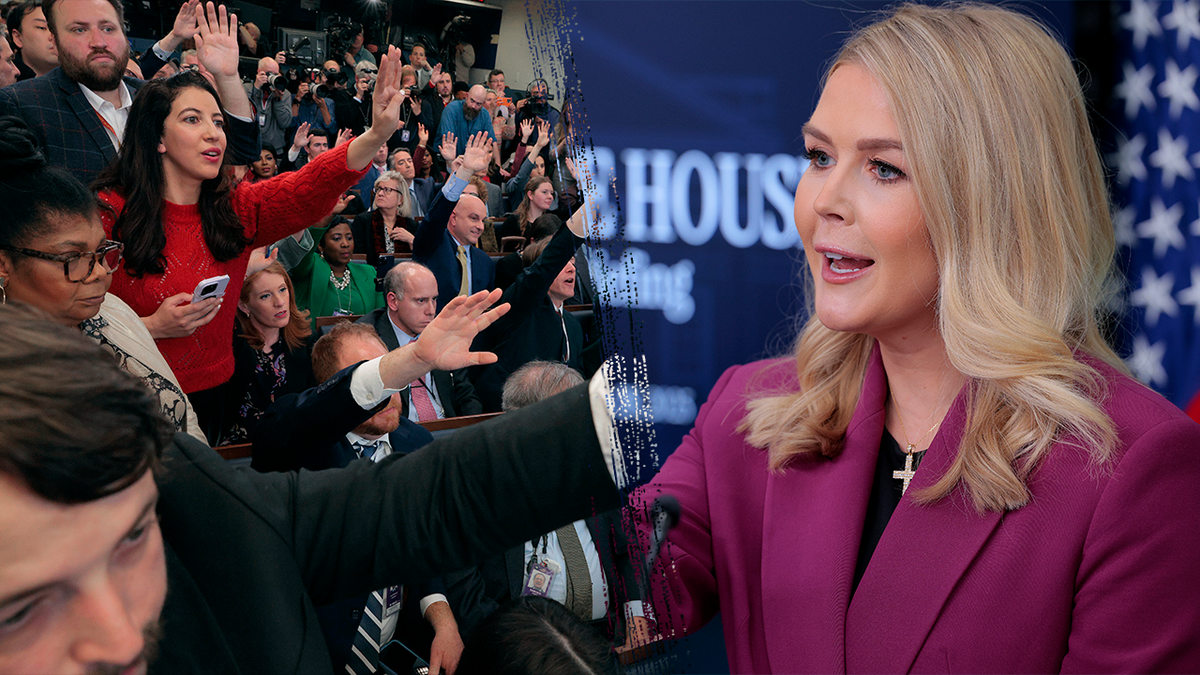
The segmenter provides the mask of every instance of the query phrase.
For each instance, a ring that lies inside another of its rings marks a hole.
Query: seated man
[[[574,253],[582,243],[584,209],[580,209],[566,224],[560,224],[554,235],[543,239],[527,248],[523,255],[536,258],[503,293],[502,300],[513,307],[509,313],[480,333],[473,347],[494,352],[498,358],[494,363],[472,369],[472,378],[485,412],[494,412],[501,409],[501,391],[509,376],[524,364],[535,360],[558,361],[582,372],[583,331],[578,319],[563,309],[565,301],[574,295],[575,277]],[[556,216],[548,214],[540,217],[560,222]]]
[[[391,454],[407,454],[433,441],[428,431],[400,416],[399,393],[392,393],[383,407],[365,410],[355,403],[348,374],[356,364],[385,355],[389,351],[370,327],[342,322],[321,338],[313,347],[312,366],[315,379],[329,385],[281,397],[264,414],[265,429],[255,428],[252,466],[261,470],[284,470],[341,468],[358,458],[378,462]],[[376,644],[384,645],[394,637],[411,647],[427,653],[431,640],[420,621],[423,615],[434,628],[433,643],[439,647],[435,662],[456,663],[461,646],[456,624],[446,602],[441,581],[415,585],[413,598],[420,598],[420,603],[403,603],[399,589],[383,589],[374,593],[383,598],[374,618],[383,621]],[[318,608],[318,616],[338,673],[344,665],[359,659],[353,651],[355,635],[366,611],[371,612],[369,595]],[[379,655],[359,646],[359,653],[377,667]],[[358,407],[352,414],[344,409]]]
[[[405,179],[409,187],[407,196],[410,201],[412,217],[424,217],[430,206],[436,186],[436,181],[430,178],[417,178],[412,153],[406,148],[398,148],[391,153],[389,160],[389,169],[400,173]]]
[[[395,349],[415,340],[436,315],[436,303],[438,295],[437,281],[429,269],[419,263],[405,261],[394,266],[384,277],[384,291],[386,295],[386,306],[364,315],[358,322],[372,326],[388,349]],[[401,395],[401,415],[415,422],[482,413],[482,407],[465,371],[450,371],[434,370],[412,383]]]
[[[616,644],[629,648],[644,643],[649,634],[649,622],[643,615],[641,596],[619,510],[612,510],[562,527],[553,532],[545,533],[467,570],[445,575],[448,596],[462,633],[469,643],[478,640],[472,634],[499,606],[525,595],[539,595],[561,603]],[[503,386],[503,408],[506,413],[531,405],[582,383],[584,379],[578,372],[560,363],[534,361],[519,368]],[[628,597],[624,612],[618,611],[617,596]],[[545,583],[540,585],[535,580],[535,574],[544,574]]]
[[[486,208],[481,199],[460,196],[474,173],[481,167],[486,167],[491,150],[491,138],[477,133],[469,142],[459,167],[436,196],[427,216],[420,224],[413,243],[413,260],[429,267],[437,280],[439,292],[437,307],[439,312],[456,296],[469,294],[494,287],[494,263],[486,252],[476,246],[483,231]]]
[[[216,453],[191,437],[171,434],[153,395],[76,330],[44,321],[30,310],[10,304],[0,308],[0,504],[0,619],[4,626],[0,673],[144,672],[153,652],[155,672],[329,673],[331,662],[313,606],[435,576],[622,501],[592,421],[606,419],[602,405],[594,413],[587,392],[579,389],[503,419],[466,429],[408,456],[391,455],[380,463],[356,462],[339,471],[262,474],[234,470]],[[482,312],[499,294],[482,294],[455,302],[427,328],[421,341],[360,365],[349,376],[377,397],[431,368],[457,368],[491,357],[466,352],[472,334],[503,311]]]

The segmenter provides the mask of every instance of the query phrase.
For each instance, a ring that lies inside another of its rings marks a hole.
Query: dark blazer
[[[357,461],[338,471],[259,474],[233,469],[216,453],[191,438],[180,436],[165,450],[164,470],[157,478],[160,490],[159,515],[166,552],[169,592],[162,615],[165,633],[150,672],[177,675],[196,673],[329,674],[332,662],[317,621],[314,604],[327,604],[395,584],[416,583],[452,569],[457,569],[564,524],[619,505],[621,499],[603,463],[585,387],[579,387],[560,397],[457,432],[410,456],[393,455],[379,463]]]
[[[1119,437],[1109,463],[1099,468],[1074,438],[1056,443],[1028,479],[1031,501],[1012,511],[976,513],[961,483],[947,498],[925,505],[906,494],[893,513],[856,590],[851,589],[886,418],[889,384],[876,346],[839,456],[800,458],[781,471],[771,471],[766,450],[750,446],[739,426],[756,392],[784,395],[798,389],[793,358],[730,368],[716,383],[690,432],[647,487],[630,497],[637,514],[659,494],[675,495],[683,511],[649,583],[659,630],[678,635],[695,630],[720,611],[731,672],[914,673],[1200,672],[1200,585],[1195,583],[1200,535],[1200,427],[1167,401],[1133,379],[1091,358],[1080,358],[1098,371],[1105,397],[1099,404]],[[940,425],[909,488],[916,495],[940,478],[955,459],[967,421],[965,388]]]
[[[446,594],[464,640],[468,640],[471,632],[481,621],[506,602],[521,596],[526,576],[524,543],[486,560],[477,567],[443,575],[446,585]],[[621,511],[609,511],[586,519],[586,524],[592,537],[609,589],[608,623],[611,636],[616,643],[624,642],[624,613],[622,606],[625,601],[642,599],[634,569],[633,559],[630,554],[628,537],[621,526]]]
[[[344,467],[358,457],[345,435],[373,416],[379,409],[365,410],[355,402],[350,391],[351,376],[357,365],[340,372],[325,382],[300,394],[290,394],[275,401],[260,420],[253,434],[252,467],[259,471],[292,471],[302,469],[316,470]],[[394,452],[401,455],[411,452],[431,442],[433,437],[422,427],[402,417],[399,427],[388,436]]]
[[[433,370],[431,375],[438,393],[445,418],[478,414],[483,412],[482,405],[467,375],[466,368],[454,371]],[[371,325],[389,350],[397,349],[399,345],[385,307],[371,312],[360,318],[357,322]],[[401,392],[402,403],[402,415],[407,416],[409,412],[410,396],[407,388]]]
[[[354,254],[365,254],[367,258],[366,262],[373,267],[377,265],[379,256],[385,251],[383,239],[383,224],[381,219],[377,227],[374,220],[376,211],[366,211],[355,216],[350,225],[354,243]],[[417,224],[412,219],[397,215],[397,223],[416,236]],[[410,252],[410,247],[398,242],[396,250],[403,252]]]
[[[462,271],[457,258],[457,245],[447,229],[448,221],[457,203],[447,200],[442,193],[438,192],[426,217],[418,226],[413,245],[413,259],[429,267],[438,282],[439,294],[437,306],[438,312],[458,294],[461,284]],[[487,253],[472,245],[469,252],[472,278],[471,293],[494,288],[494,263]]]
[[[242,335],[239,327],[235,324],[233,347],[235,366],[233,376],[223,386],[225,407],[220,425],[222,436],[226,437],[237,416],[237,409],[242,405],[257,363],[259,351],[251,346]],[[283,358],[286,375],[280,395],[299,394],[317,384],[312,373],[311,360],[311,348],[319,336],[314,332],[303,344],[295,349],[287,349]]]
[[[474,367],[471,372],[477,393],[486,412],[499,411],[503,385],[509,375],[524,364],[534,360],[563,361],[564,344],[563,327],[566,326],[569,357],[564,363],[582,372],[583,331],[579,321],[569,313],[563,313],[562,322],[547,293],[555,279],[583,242],[564,223],[536,261],[521,273],[499,300],[511,304],[509,312],[479,334],[472,346],[473,351],[493,351],[499,360],[489,365]]]
[[[68,78],[59,67],[44,76],[23,81],[0,90],[0,115],[14,115],[23,119],[33,131],[49,163],[67,169],[87,185],[115,158],[116,151],[103,126],[98,115],[88,102],[78,84]],[[257,124],[228,117],[227,125],[229,140],[228,149],[235,164],[249,164],[258,159],[260,150]],[[135,97],[144,82],[127,76],[124,80]]]
[[[412,182],[415,190],[416,199],[420,202],[421,213],[427,214],[431,208],[438,185],[437,181],[432,178],[425,178],[415,177]]]

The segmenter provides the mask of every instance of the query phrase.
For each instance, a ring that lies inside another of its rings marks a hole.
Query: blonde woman
[[[849,39],[827,75],[818,106],[802,129],[811,163],[797,188],[795,214],[810,269],[812,314],[791,358],[733,368],[719,380],[688,437],[634,502],[645,505],[662,492],[677,496],[683,510],[650,584],[661,633],[671,636],[697,629],[720,611],[733,672],[1198,672],[1200,660],[1200,426],[1128,376],[1096,326],[1115,246],[1103,176],[1075,73],[1063,48],[1032,20],[991,5],[906,6]]]

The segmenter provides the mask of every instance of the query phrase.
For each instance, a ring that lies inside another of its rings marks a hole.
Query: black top
[[[880,450],[869,500],[852,588],[852,593],[857,587],[891,517],[902,497],[902,481],[893,477],[893,471],[903,470],[905,465],[905,454],[898,443],[885,428],[881,439]],[[924,451],[914,452],[913,465],[915,471],[924,455]]]

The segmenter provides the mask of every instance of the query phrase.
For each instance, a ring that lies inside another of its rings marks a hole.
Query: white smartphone
[[[208,298],[219,298],[223,296],[230,279],[228,275],[223,275],[202,280],[198,283],[194,291],[192,303],[197,303]]]

